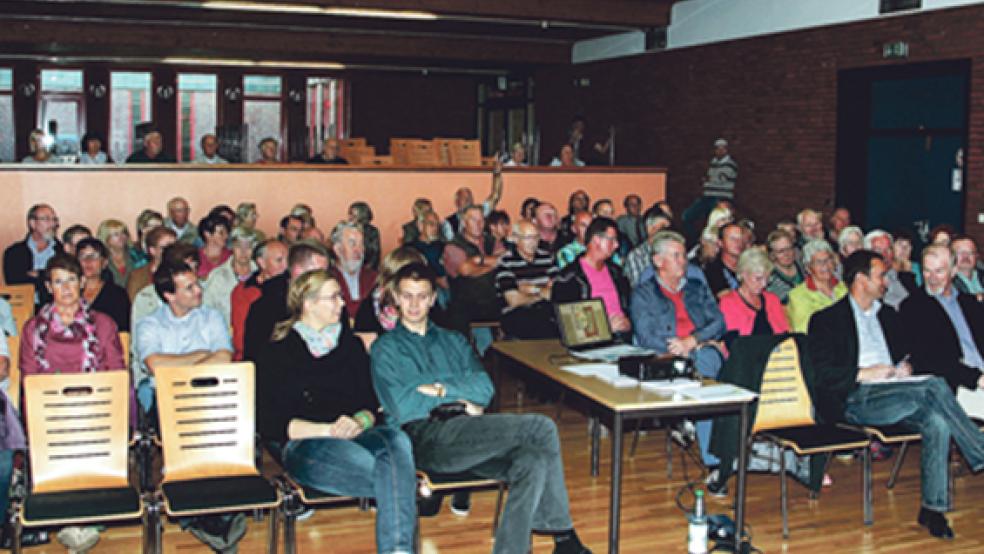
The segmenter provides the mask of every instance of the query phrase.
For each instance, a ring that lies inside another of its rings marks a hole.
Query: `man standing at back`
[[[375,389],[390,422],[403,428],[412,440],[417,466],[425,470],[443,473],[471,472],[485,478],[501,479],[508,483],[509,495],[495,539],[493,553],[523,553],[529,551],[531,531],[554,534],[556,554],[590,554],[589,550],[581,544],[573,528],[565,484],[561,450],[556,426],[552,420],[539,414],[484,414],[493,393],[492,383],[463,335],[434,325],[427,317],[436,299],[434,271],[422,264],[412,263],[402,268],[396,275],[396,300],[401,315],[397,326],[374,342],[371,353]]]

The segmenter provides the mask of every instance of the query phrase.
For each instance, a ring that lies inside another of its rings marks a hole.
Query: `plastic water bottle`
[[[695,503],[693,512],[689,515],[688,536],[688,554],[707,554],[708,550],[708,525],[705,508],[704,493],[702,490],[697,490],[695,494]]]

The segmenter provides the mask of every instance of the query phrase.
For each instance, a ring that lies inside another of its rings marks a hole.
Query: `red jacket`
[[[719,307],[724,317],[725,325],[728,330],[737,330],[739,334],[743,336],[750,335],[753,329],[756,312],[747,306],[737,291],[733,290],[722,297],[719,302]],[[775,334],[788,333],[790,329],[785,311],[778,297],[771,292],[763,291],[763,296],[767,318]]]

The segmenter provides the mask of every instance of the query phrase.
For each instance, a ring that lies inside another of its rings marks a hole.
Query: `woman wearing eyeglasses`
[[[790,291],[786,310],[792,330],[799,333],[806,333],[810,319],[813,314],[833,304],[847,294],[847,288],[836,276],[836,255],[826,240],[816,239],[806,243],[803,248],[803,259],[808,275],[805,281]]]
[[[377,550],[381,553],[409,553],[412,549],[416,517],[415,472],[410,441],[400,429],[380,424],[381,415],[371,379],[370,361],[362,342],[349,328],[343,316],[344,302],[339,284],[327,271],[316,270],[303,274],[290,284],[287,301],[289,318],[277,324],[271,341],[260,354],[257,365],[257,428],[263,440],[280,459],[290,476],[301,484],[324,492],[346,496],[375,498],[377,505],[376,534]]]

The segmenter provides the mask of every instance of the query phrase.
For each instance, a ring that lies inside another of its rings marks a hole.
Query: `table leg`
[[[597,417],[591,417],[590,421],[591,435],[591,452],[590,469],[592,478],[599,476],[600,443],[601,423]]]
[[[744,527],[745,509],[746,483],[749,442],[749,424],[751,403],[744,403],[741,409],[739,444],[738,468],[737,485],[735,501],[736,539],[738,546],[735,552],[748,552],[743,531]]]
[[[623,428],[622,414],[614,413],[613,422],[610,437],[612,444],[611,467],[611,491],[609,515],[609,554],[617,554],[619,549],[620,503],[622,480],[622,464],[623,446],[622,442]]]

